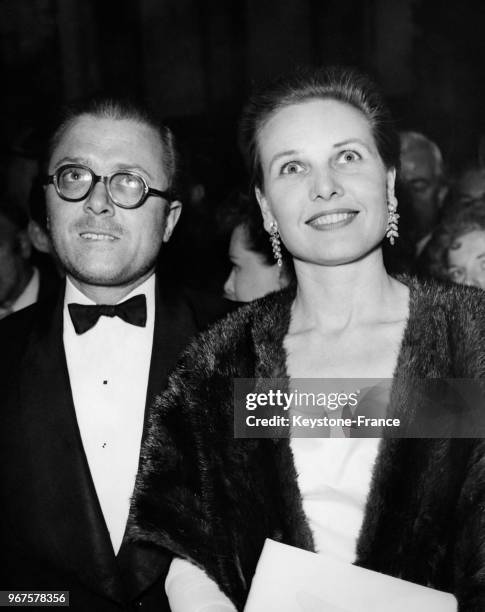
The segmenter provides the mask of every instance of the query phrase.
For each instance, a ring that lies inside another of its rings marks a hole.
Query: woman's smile
[[[359,211],[353,210],[335,210],[331,211],[323,212],[312,215],[305,223],[309,226],[319,231],[328,231],[340,228],[350,224],[359,213]]]

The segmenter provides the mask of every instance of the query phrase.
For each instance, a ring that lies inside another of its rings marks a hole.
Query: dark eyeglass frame
[[[54,185],[56,192],[61,199],[71,202],[79,202],[89,197],[98,182],[103,182],[109,197],[112,202],[117,206],[124,209],[135,209],[141,207],[150,196],[156,196],[161,197],[170,203],[174,198],[174,193],[170,190],[159,190],[151,188],[144,177],[140,174],[134,171],[128,170],[117,170],[105,176],[95,174],[93,170],[87,166],[82,164],[64,164],[57,169],[53,174],[44,176],[43,184],[46,186],[50,184]],[[133,176],[140,180],[143,184],[144,192],[138,202],[133,205],[128,205],[121,203],[114,198],[110,188],[110,182],[113,176],[120,174]],[[67,197],[61,193],[58,182],[60,174],[68,168],[77,168],[88,171],[91,176],[91,183],[87,192],[81,197],[73,198]]]

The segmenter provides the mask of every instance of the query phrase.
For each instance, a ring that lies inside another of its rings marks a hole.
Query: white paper
[[[338,561],[325,555],[313,553],[275,542],[271,540],[266,540],[255,574],[246,606],[244,612],[411,612],[457,612],[457,602],[453,595],[419,585]]]

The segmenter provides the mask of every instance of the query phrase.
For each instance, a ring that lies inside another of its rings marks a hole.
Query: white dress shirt
[[[75,332],[68,309],[68,303],[90,304],[94,303],[77,289],[67,277],[64,305],[64,326],[63,339],[74,405],[83,445],[97,494],[115,553],[119,550],[125,529],[138,466],[154,331],[155,303],[155,276],[153,275],[120,301],[144,293],[147,301],[147,322],[145,327],[139,327],[125,322],[118,317],[100,317],[96,325],[86,332],[79,335]]]

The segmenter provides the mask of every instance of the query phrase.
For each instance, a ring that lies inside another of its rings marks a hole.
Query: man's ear
[[[173,231],[179,219],[182,209],[182,203],[178,200],[170,203],[169,209],[165,221],[165,225],[163,238],[163,242],[168,242]]]
[[[28,232],[27,230],[23,230],[17,233],[17,239],[18,249],[21,256],[24,260],[28,260],[31,255],[32,247]]]
[[[257,186],[255,189],[255,195],[261,210],[265,230],[269,233],[271,224],[274,222],[274,217],[271,211],[270,206],[266,198]]]
[[[30,219],[27,230],[29,235],[30,240],[33,246],[39,251],[43,253],[52,253],[52,247],[50,239],[47,231],[42,228],[37,222]]]

